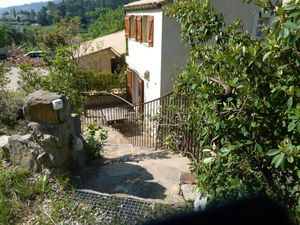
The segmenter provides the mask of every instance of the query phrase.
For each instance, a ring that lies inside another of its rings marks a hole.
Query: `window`
[[[154,17],[145,15],[143,16],[137,16],[131,15],[133,16],[126,16],[125,19],[125,34],[126,38],[132,38],[141,43],[148,43],[149,47],[153,47],[154,39]]]
[[[271,22],[271,17],[269,13],[261,10],[260,12],[256,14],[255,19],[255,24],[254,31],[253,35],[257,38],[259,39],[264,38],[262,32],[263,27],[266,26],[270,26],[272,21]]]

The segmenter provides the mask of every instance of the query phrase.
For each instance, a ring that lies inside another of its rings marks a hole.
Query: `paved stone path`
[[[185,201],[180,193],[180,174],[189,172],[189,159],[178,154],[173,154],[165,151],[146,148],[134,147],[118,132],[109,127],[104,128],[108,131],[108,139],[103,151],[104,160],[94,161],[82,172],[81,177],[84,177],[80,186],[80,190],[87,190],[110,194],[115,196],[132,197],[148,201],[167,204],[184,205]]]

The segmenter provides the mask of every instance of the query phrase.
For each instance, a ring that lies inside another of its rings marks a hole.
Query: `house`
[[[114,33],[86,42],[80,45],[80,46],[75,53],[75,58],[78,66],[83,69],[87,71],[102,72],[114,73],[118,66],[125,66],[126,43],[125,34],[124,30],[119,32]]]
[[[23,22],[28,20],[28,16],[23,14],[17,14],[16,16],[16,20],[19,22]]]
[[[163,14],[163,5],[170,3],[172,1],[164,0],[142,0],[125,5],[126,14],[125,21],[125,33],[128,43],[128,56],[126,57],[127,69],[127,87],[129,98],[133,104],[139,104],[153,100],[172,92],[173,88],[173,84],[172,79],[176,73],[179,73],[181,68],[186,64],[189,52],[187,47],[180,41],[180,26],[176,21]]]
[[[127,89],[129,98],[133,104],[139,105],[159,98],[173,91],[173,79],[175,75],[179,73],[181,68],[186,64],[189,53],[188,47],[183,44],[180,39],[180,25],[173,19],[163,14],[163,7],[172,4],[173,0],[140,0],[124,6],[126,11],[125,22],[125,35],[127,40],[128,54],[126,58],[127,68]],[[216,11],[224,14],[226,25],[236,19],[240,19],[243,25],[244,31],[250,33],[255,37],[259,37],[259,24],[270,23],[269,16],[261,13],[259,8],[254,3],[246,4],[239,0],[212,0],[211,5]]]

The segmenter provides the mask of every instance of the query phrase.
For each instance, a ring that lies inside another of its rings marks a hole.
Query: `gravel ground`
[[[17,67],[10,67],[10,71],[7,73],[7,77],[8,77],[10,81],[8,85],[6,87],[7,90],[13,91],[17,91],[19,89],[19,85],[18,82],[20,79],[19,80],[19,75],[20,69]],[[36,69],[39,70],[41,70],[44,75],[47,75],[48,73],[48,68],[37,67]]]
[[[9,84],[5,87],[9,90],[14,91],[18,90],[19,86],[18,84],[19,78],[18,76],[19,74],[20,69],[16,67],[11,67],[11,69],[9,73],[8,72],[7,76],[10,80]]]

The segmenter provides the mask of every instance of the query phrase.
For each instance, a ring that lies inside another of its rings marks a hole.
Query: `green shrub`
[[[259,1],[264,9],[271,11],[273,15],[277,15],[272,29],[264,28],[265,40],[255,40],[248,34],[241,32],[240,25],[237,21],[224,28],[223,16],[208,7],[210,1],[204,0],[197,0],[183,1],[178,0],[168,12],[177,19],[181,24],[183,40],[191,45],[191,54],[190,59],[183,73],[178,76],[176,83],[176,97],[190,99],[182,131],[194,129],[198,143],[202,151],[198,162],[194,162],[192,169],[198,173],[198,184],[202,193],[209,193],[211,202],[219,202],[260,193],[264,193],[280,203],[289,210],[291,216],[296,222],[300,222],[300,109],[300,78],[299,73],[300,57],[300,1],[292,1],[284,7],[279,0],[275,8],[270,1]],[[215,44],[208,45],[207,41],[215,38]]]
[[[43,74],[43,70],[34,69],[34,66],[31,64],[20,65],[21,70],[20,77],[21,82],[20,83],[22,89],[27,93],[40,89],[61,94],[68,97],[71,105],[73,109],[76,113],[80,113],[82,109],[84,98],[81,93],[88,90],[90,73],[86,72],[82,70],[77,67],[74,60],[72,59],[73,55],[73,47],[65,46],[67,47],[61,47],[56,49],[55,55],[53,59],[49,61],[49,69],[48,74]]]
[[[98,126],[94,124],[89,124],[83,134],[84,134],[84,138],[86,142],[86,149],[88,156],[89,159],[96,159],[101,157],[101,152],[103,145],[105,142],[107,138],[107,132],[100,126]]]
[[[89,90],[100,91],[105,91],[110,92],[114,89],[119,89],[123,90],[126,88],[124,76],[125,78],[125,74],[122,70],[119,74],[114,74],[102,72],[97,73],[97,72],[92,73],[89,79]]]
[[[9,70],[5,65],[5,64],[0,62],[0,90],[4,88],[5,86],[9,81],[9,80],[6,75]]]
[[[4,90],[0,90],[0,135],[2,134],[23,133],[26,129],[26,125],[24,119],[23,121],[23,116],[22,109],[24,102],[24,95],[23,93],[13,92],[9,92]]]

